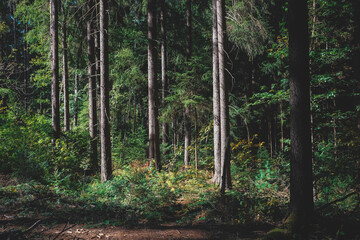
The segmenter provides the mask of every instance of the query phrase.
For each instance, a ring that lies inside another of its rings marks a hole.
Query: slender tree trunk
[[[168,86],[166,74],[167,68],[166,64],[167,60],[167,53],[166,49],[167,45],[166,38],[166,29],[165,25],[166,17],[166,5],[165,0],[161,0],[160,25],[161,23],[161,38],[162,36],[161,45],[161,69],[162,91],[162,107],[165,108],[166,106],[166,100],[168,88]],[[169,142],[168,135],[168,125],[164,120],[162,123],[162,142],[165,148],[168,143]],[[164,151],[163,154],[166,154],[166,151]]]
[[[197,134],[198,134],[197,124],[198,120],[197,114],[197,110],[196,108],[194,109],[195,113],[195,119],[194,123],[195,127],[195,131],[194,135],[195,141],[195,169],[197,173],[198,167],[198,138]]]
[[[300,225],[305,225],[307,220],[310,220],[313,213],[313,197],[312,174],[312,161],[310,113],[310,89],[309,66],[309,49],[308,26],[308,16],[307,1],[303,0],[290,0],[289,3],[289,59],[289,67],[290,77],[289,81],[290,87],[290,118],[291,158],[290,165],[291,169],[290,178],[290,214],[288,221],[296,230]]]
[[[185,108],[185,112],[184,116],[185,120],[184,124],[185,136],[184,135],[185,139],[184,159],[184,164],[186,167],[190,166],[190,152],[191,136],[190,127],[191,129],[190,116],[190,106],[186,106]]]
[[[88,14],[87,25],[87,44],[88,66],[88,75],[89,97],[89,124],[90,146],[90,156],[91,168],[93,172],[97,172],[96,171],[98,167],[97,150],[97,106],[96,102],[97,97],[96,90],[96,72],[95,53],[94,30],[94,0],[88,0],[87,5]]]
[[[64,131],[66,131],[70,130],[70,121],[69,100],[69,79],[68,81],[69,75],[68,67],[67,54],[67,22],[66,24],[67,19],[64,5],[62,5],[62,10],[64,17],[62,25],[62,35],[63,33],[62,45],[63,57],[62,55],[63,67],[63,73],[62,78],[63,76],[64,96]]]
[[[29,71],[29,54],[28,45],[27,41],[25,41],[24,50],[24,96],[24,103],[25,111],[29,110],[28,109],[28,105],[29,101],[28,96],[29,78],[28,69]],[[28,26],[29,25],[25,24],[25,35],[27,34],[28,30]]]
[[[221,138],[221,164],[222,168],[221,173],[222,174],[220,187],[223,194],[226,188],[231,188],[230,163],[230,142],[229,119],[228,96],[228,92],[225,73],[225,47],[226,35],[225,12],[225,0],[217,0],[217,19],[218,41],[218,47],[219,55],[218,53],[219,63],[219,86],[220,90],[219,94],[220,98],[220,116]]]
[[[109,89],[110,91],[109,72],[109,65],[108,42],[108,0],[100,0],[100,110],[101,114],[100,129],[101,151],[101,181],[104,182],[112,178],[112,170],[111,147],[110,124]]]
[[[185,107],[185,113],[184,118],[185,116],[184,124],[185,136],[184,157],[184,162],[185,166],[189,166],[190,164],[190,154],[191,136],[191,132],[190,111],[190,106],[188,105],[186,106]],[[191,4],[191,0],[186,0],[186,53],[187,61],[190,61],[192,52],[192,40],[191,36],[192,28]]]
[[[217,0],[212,0],[212,14],[213,18],[212,29],[212,54],[213,86],[213,121],[214,125],[213,129],[214,133],[214,175],[212,181],[216,184],[220,185],[221,179],[221,150],[220,127],[220,111],[219,74],[218,44],[217,19]]]
[[[148,0],[148,14],[147,18],[148,28],[148,94],[149,116],[148,115],[149,123],[149,160],[154,159],[156,169],[161,170],[160,153],[159,128],[158,119],[158,115],[157,92],[158,91],[157,84],[157,79],[156,64],[157,60],[156,39],[156,0]]]
[[[270,151],[270,156],[272,159],[273,155],[273,138],[272,134],[273,136],[272,125],[272,120],[271,107],[269,112],[268,110],[267,118],[268,130],[268,139]]]
[[[58,0],[50,0],[50,42],[51,64],[51,77],[52,81],[51,90],[52,114],[52,118],[53,140],[54,145],[56,140],[60,137],[60,126],[59,91],[59,70],[58,47]]]
[[[96,72],[97,90],[98,96],[97,96],[99,100],[97,104],[98,104],[97,109],[98,107],[98,113],[99,125],[101,121],[100,101],[100,24],[99,26],[100,19],[99,17],[100,13],[99,4],[94,4],[96,5],[94,11],[96,12],[95,17],[94,36],[95,52]],[[95,3],[98,3],[99,0],[95,0]]]
[[[281,138],[280,140],[281,150],[284,151],[284,126],[283,121],[284,123],[283,112],[283,107],[282,102],[281,100],[279,104],[280,112],[280,126]]]
[[[175,121],[174,119],[172,123],[173,135],[173,153],[175,156],[176,152],[176,132],[175,125],[176,127],[175,122]]]
[[[134,98],[133,103],[133,133],[136,133],[137,127],[137,107],[136,98]]]
[[[74,126],[77,126],[78,124],[79,102],[78,104],[79,92],[79,87],[80,75],[77,73],[76,73],[74,81],[74,119]],[[80,59],[82,55],[82,50],[83,42],[84,41],[80,40],[80,45],[77,54],[76,65],[76,69],[79,69],[80,61]]]
[[[359,69],[360,63],[360,1],[356,0],[353,0],[354,14],[354,26],[355,24],[354,33],[354,50],[353,62],[354,76],[357,81],[358,93],[360,90],[360,67]],[[358,191],[360,191],[360,160],[358,157],[357,164],[357,175]],[[358,112],[357,121],[357,128],[360,129],[360,112]],[[360,202],[360,195],[358,195],[358,199]]]

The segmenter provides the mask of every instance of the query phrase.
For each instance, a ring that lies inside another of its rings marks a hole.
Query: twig
[[[21,233],[24,234],[29,232],[37,226],[41,221],[42,220],[39,220],[37,221],[31,226]]]
[[[71,226],[67,228],[66,229],[67,224],[66,223],[62,231],[61,231],[55,236],[56,237],[52,239],[54,240],[59,237],[62,233],[74,227],[75,226],[77,225],[75,224],[74,224]]]
[[[348,198],[353,195],[357,193],[357,191],[353,191],[355,192],[350,193],[343,197],[335,200],[322,206],[315,210],[317,212],[322,210],[330,206],[335,203],[346,200]]]

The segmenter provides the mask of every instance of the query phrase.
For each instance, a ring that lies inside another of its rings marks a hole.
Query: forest
[[[0,0],[0,239],[270,239],[360,239],[360,0],[58,0]]]

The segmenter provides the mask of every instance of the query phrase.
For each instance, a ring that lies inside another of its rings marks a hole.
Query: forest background
[[[0,192],[3,212],[16,208],[16,216],[40,216],[66,219],[70,216],[77,221],[121,225],[144,223],[161,223],[169,221],[168,217],[180,211],[179,223],[217,223],[242,224],[257,223],[273,225],[280,224],[286,215],[290,198],[290,143],[288,1],[239,0],[225,1],[227,42],[226,71],[228,75],[229,111],[232,188],[226,191],[224,198],[212,182],[214,167],[212,48],[212,2],[203,0],[189,1],[164,1],[166,12],[158,3],[155,23],[159,26],[155,43],[158,47],[157,62],[158,121],[167,128],[159,134],[162,142],[160,147],[162,171],[157,171],[157,163],[149,161],[148,120],[148,6],[146,1],[110,0],[106,17],[109,21],[108,35],[109,71],[109,104],[112,172],[106,182],[100,179],[100,136],[97,131],[91,136],[89,121],[89,90],[87,24],[90,15],[94,21],[93,35],[97,35],[99,10],[96,4],[90,12],[88,2],[63,0],[59,5],[59,42],[60,74],[59,97],[62,132],[54,143],[51,106],[50,18],[49,0],[7,0],[0,3],[0,172],[19,179],[17,184],[1,186]],[[314,204],[317,215],[327,219],[329,235],[348,239],[359,235],[353,227],[359,220],[360,143],[359,98],[360,86],[357,57],[359,52],[359,8],[355,1],[340,1],[310,0],[308,6],[311,113],[311,132]],[[166,82],[161,84],[161,43],[164,39],[166,35]],[[100,73],[95,73],[95,98],[100,99]],[[179,198],[187,204],[179,208]],[[59,207],[76,206],[70,210]],[[160,31],[163,23],[166,31]]]

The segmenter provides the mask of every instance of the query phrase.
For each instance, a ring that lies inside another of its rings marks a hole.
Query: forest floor
[[[206,210],[193,209],[194,200],[181,195],[174,201],[169,200],[170,206],[161,206],[156,210],[160,218],[147,218],[142,215],[134,215],[134,209],[125,209],[109,204],[100,204],[96,202],[83,201],[71,196],[71,193],[60,195],[38,183],[24,182],[8,175],[0,174],[0,240],[44,239],[48,240],[65,239],[188,239],[219,239],[224,240],[229,239],[233,240],[256,239],[345,239],[360,239],[359,219],[355,217],[346,216],[333,218],[319,218],[308,233],[304,236],[288,236],[278,235],[270,237],[269,231],[279,226],[258,221],[250,224],[235,224],[228,221],[213,221],[211,217],[206,215]],[[215,214],[221,214],[221,210]]]
[[[178,222],[182,217],[188,204],[184,199],[178,199],[174,207],[176,210],[169,214],[163,222],[159,223],[148,223],[145,219],[143,223],[126,226],[122,226],[112,222],[102,221],[100,216],[98,221],[92,217],[93,221],[82,220],[85,213],[75,205],[74,206],[64,204],[63,208],[68,209],[59,209],[57,214],[50,213],[46,216],[51,206],[46,205],[51,201],[52,196],[38,196],[33,201],[23,204],[18,195],[12,195],[15,197],[4,196],[4,192],[0,192],[0,200],[6,201],[6,205],[0,206],[0,240],[27,239],[131,239],[237,239],[256,239],[266,235],[269,228],[268,226],[244,226],[228,224],[221,225],[217,224],[195,224],[185,225]],[[10,187],[19,184],[18,180],[7,175],[0,175],[0,187]],[[104,212],[98,212],[99,216]],[[20,196],[25,199],[27,196]]]

